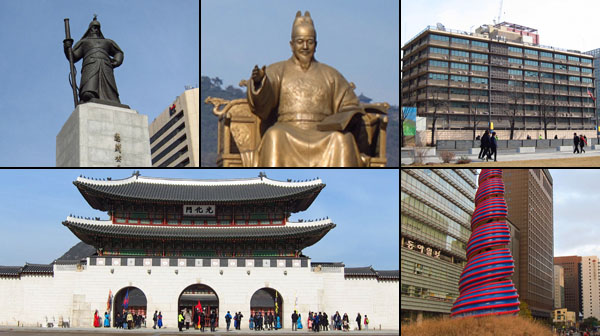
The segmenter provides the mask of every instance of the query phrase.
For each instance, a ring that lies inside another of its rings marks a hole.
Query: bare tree
[[[522,115],[524,119],[524,115],[519,108],[519,102],[524,103],[524,94],[522,88],[512,89],[508,92],[507,96],[509,105],[505,112],[509,120],[510,128],[510,135],[509,139],[513,140],[514,136],[515,124],[516,119],[521,115]]]
[[[448,104],[448,100],[441,97],[440,96],[441,91],[437,90],[433,90],[432,99],[429,100],[430,104],[434,107],[434,112],[430,115],[432,119],[432,134],[431,143],[433,147],[435,144],[435,138],[436,122],[439,117],[438,112],[439,111],[443,110],[445,106],[447,111]]]
[[[540,113],[541,121],[543,125],[544,129],[544,138],[548,140],[547,133],[547,126],[553,119],[556,127],[556,115],[557,107],[555,106],[555,102],[553,98],[553,92],[548,89],[542,85],[540,88],[540,95],[539,99],[540,107]]]
[[[472,107],[474,103],[475,104],[475,108],[474,115],[472,118],[473,140],[474,142],[476,138],[477,128],[477,126],[483,121],[477,118],[479,112],[478,111],[478,105],[480,100],[477,101],[479,102],[475,102],[469,101],[469,118],[471,118]]]

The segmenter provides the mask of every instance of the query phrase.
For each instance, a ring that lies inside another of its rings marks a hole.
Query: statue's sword
[[[69,47],[67,51],[70,65],[70,67],[71,85],[73,90],[74,102],[75,107],[77,107],[78,103],[77,90],[75,72],[75,68],[73,60],[73,56],[72,47]],[[65,18],[64,20],[65,24],[65,30],[66,38],[63,42],[63,43],[66,41],[70,41],[72,46],[73,40],[70,35],[69,19]]]

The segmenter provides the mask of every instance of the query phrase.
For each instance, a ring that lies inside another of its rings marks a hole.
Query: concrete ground
[[[593,150],[588,146],[583,154],[574,154],[571,152],[557,152],[555,148],[542,149],[536,148],[536,153],[517,153],[516,149],[508,150],[500,150],[497,154],[497,164],[489,164],[495,166],[517,166],[538,165],[541,167],[589,166],[600,166],[600,150]],[[471,165],[481,166],[486,165],[484,160],[478,159],[478,154],[470,154],[466,151],[454,151],[456,156],[453,162],[464,155],[472,161]],[[423,164],[442,164],[442,160],[437,156],[428,156],[424,158]],[[413,163],[413,157],[401,157],[401,163],[405,165],[409,165]],[[450,166],[457,166],[455,163]],[[530,161],[540,161],[535,163]]]
[[[352,331],[348,332],[336,331],[324,331],[317,333],[309,332],[305,329],[297,331],[285,330],[270,331],[232,330],[228,332],[225,330],[219,330],[215,332],[207,331],[203,333],[196,330],[185,330],[180,333],[177,329],[168,331],[164,329],[160,330],[146,329],[140,329],[128,330],[109,328],[68,328],[70,329],[54,328],[49,329],[43,328],[5,327],[0,327],[0,336],[7,336],[11,335],[22,336],[29,336],[40,335],[44,336],[73,335],[120,335],[124,334],[145,335],[183,335],[187,334],[202,335],[204,334],[209,335],[309,335],[307,334],[326,335],[382,335],[386,336],[399,335],[399,330],[386,330]]]

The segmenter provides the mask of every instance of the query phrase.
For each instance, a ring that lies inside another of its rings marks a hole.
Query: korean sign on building
[[[413,250],[420,251],[420,253],[437,258],[439,258],[441,253],[441,251],[411,240],[406,239],[402,236],[402,243],[403,247]]]
[[[184,216],[215,216],[216,210],[216,209],[215,205],[183,205],[183,212]]]

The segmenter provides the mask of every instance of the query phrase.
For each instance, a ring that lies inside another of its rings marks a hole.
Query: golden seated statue
[[[213,114],[219,117],[218,124],[217,165],[221,167],[245,167],[240,153],[256,150],[266,130],[276,122],[275,117],[270,120],[264,121],[251,112],[247,98],[228,100],[216,97],[207,97],[204,102],[214,105]],[[390,104],[384,103],[374,103],[372,104],[361,104],[360,107],[364,109],[365,114],[353,121],[354,125],[350,125],[354,137],[361,153],[368,158],[367,167],[386,167],[386,129],[388,121],[387,112]],[[242,80],[239,86],[246,86],[246,81]]]

